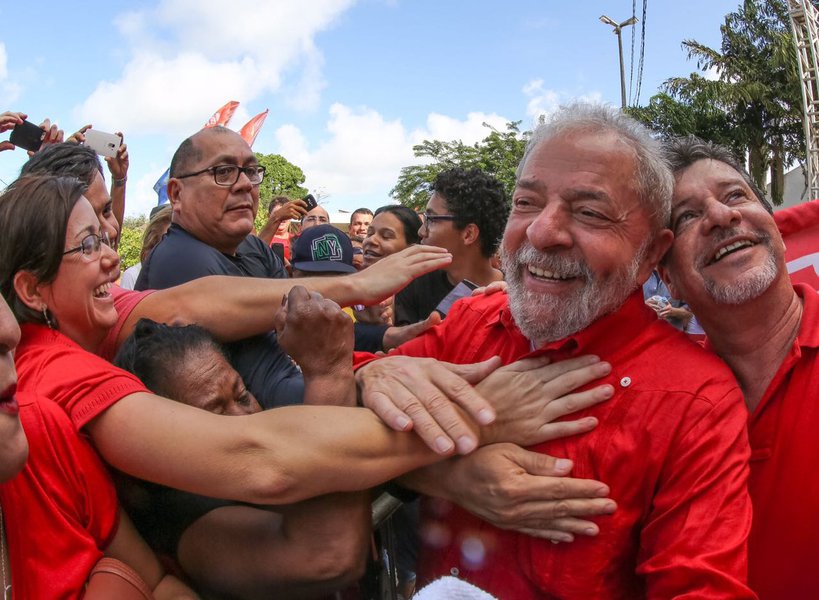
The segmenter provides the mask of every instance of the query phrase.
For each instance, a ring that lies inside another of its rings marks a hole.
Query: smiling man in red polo
[[[743,168],[727,150],[691,137],[669,144],[669,155],[675,175],[672,219],[675,241],[661,269],[674,295],[680,294],[689,304],[708,335],[708,346],[726,362],[739,381],[749,413],[748,427],[752,451],[750,485],[754,516],[749,543],[749,582],[762,600],[786,600],[815,597],[819,586],[819,574],[815,562],[819,525],[819,482],[813,474],[819,469],[819,301],[816,290],[805,284],[792,285],[785,266],[785,246],[764,197]]]
[[[600,424],[590,433],[546,442],[530,450],[573,460],[572,477],[604,481],[610,488],[610,514],[594,518],[571,544],[562,544],[495,527],[453,504],[427,500],[423,516],[420,580],[455,574],[499,597],[520,600],[543,598],[754,598],[745,583],[747,565],[746,544],[752,513],[746,485],[749,451],[741,392],[728,367],[664,322],[644,305],[640,288],[672,241],[667,227],[673,179],[658,144],[643,127],[611,108],[579,104],[562,109],[533,133],[519,170],[512,209],[502,243],[503,265],[510,293],[468,299],[456,304],[443,324],[398,349],[403,354],[466,364],[499,354],[505,364],[529,355],[548,355],[552,360],[592,353],[611,363],[612,398],[577,415],[594,417]],[[469,457],[454,459],[424,490],[474,506],[486,491],[480,480],[467,478],[470,461],[493,462],[491,445]],[[360,367],[359,380],[365,384],[394,360],[388,357]],[[513,464],[506,477],[515,477]]]

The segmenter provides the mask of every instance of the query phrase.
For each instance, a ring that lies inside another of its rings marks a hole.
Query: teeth
[[[108,282],[103,284],[97,288],[93,291],[95,297],[101,297],[105,295],[111,287],[112,283]]]
[[[540,268],[530,265],[529,264],[528,269],[530,273],[540,278],[552,279],[559,280],[564,280],[572,278],[570,276],[560,275],[552,271],[540,269]]]
[[[729,253],[737,249],[745,247],[749,247],[753,245],[750,241],[738,241],[722,248],[715,254],[714,260],[715,262],[719,260],[724,256]]]

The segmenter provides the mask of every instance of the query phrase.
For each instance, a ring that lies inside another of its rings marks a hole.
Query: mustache
[[[718,245],[725,241],[735,237],[744,236],[749,237],[755,244],[761,244],[771,247],[771,237],[768,233],[761,231],[746,231],[736,227],[732,227],[727,229],[717,229],[712,238],[714,245]],[[699,261],[699,267],[707,266],[711,261],[713,257],[713,252],[711,255],[701,257]]]
[[[502,258],[502,262],[505,272],[510,272],[525,264],[543,270],[552,272],[562,277],[574,277],[589,280],[594,276],[590,267],[582,258],[564,253],[554,253],[538,251],[530,243],[526,243],[512,253],[504,252]]]

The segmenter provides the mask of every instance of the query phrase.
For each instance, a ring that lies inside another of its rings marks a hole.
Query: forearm
[[[270,217],[263,227],[257,234],[258,237],[263,240],[266,244],[270,244],[282,220],[275,220]]]
[[[127,319],[118,336],[118,344],[127,338],[140,318],[147,317],[158,322],[183,324],[197,324],[209,330],[222,342],[236,341],[273,330],[275,313],[282,302],[282,298],[296,285],[302,285],[342,305],[355,301],[362,296],[349,277],[289,279],[271,279],[244,277],[209,276],[163,290],[159,290],[148,296],[137,305]]]
[[[124,181],[121,185],[117,185],[116,182],[112,181],[110,194],[112,201],[112,210],[113,214],[121,228],[124,220],[126,185]]]
[[[285,407],[244,417],[227,417],[213,414],[146,393],[128,395],[89,423],[86,428],[103,457],[113,466],[134,476],[194,493],[258,504],[286,504],[332,492],[363,490],[439,459],[415,434],[392,432],[368,409],[326,406]]]

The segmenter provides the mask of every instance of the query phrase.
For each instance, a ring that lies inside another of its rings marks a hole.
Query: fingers
[[[5,141],[1,142],[0,143],[0,152],[3,151],[10,150],[14,150],[15,147],[11,142]]]
[[[26,113],[7,111],[0,114],[0,132],[3,132],[12,129],[16,126],[23,123],[23,122],[27,117]]]
[[[472,291],[472,296],[489,295],[501,292],[504,293],[507,291],[508,285],[505,281],[497,281],[489,284],[489,285],[476,288]]]
[[[481,362],[463,365],[442,362],[442,364],[453,373],[461,377],[468,382],[472,384],[478,383],[501,366],[502,362],[499,356],[494,356]]]
[[[599,534],[599,526],[593,522],[572,518],[544,520],[539,526],[522,527],[517,530],[533,537],[550,540],[556,543],[562,542],[567,543],[573,542],[576,536],[587,536],[592,537]]]
[[[284,294],[282,298],[281,306],[274,316],[274,328],[278,336],[281,336],[286,322],[287,314],[287,306],[288,296]]]
[[[67,138],[66,142],[77,143],[81,144],[85,142],[85,132],[92,128],[92,124],[86,124],[77,131]]]
[[[390,327],[385,333],[383,339],[383,346],[384,350],[389,351],[418,336],[441,322],[441,318],[439,313],[433,312],[428,318],[421,322],[399,327]]]

